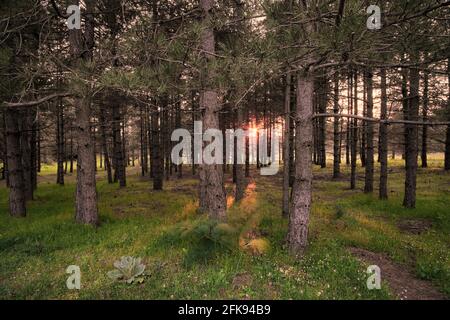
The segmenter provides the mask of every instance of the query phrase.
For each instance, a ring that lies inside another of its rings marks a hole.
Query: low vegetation
[[[360,248],[384,256],[395,264],[409,270],[415,278],[427,280],[443,296],[450,297],[450,215],[449,174],[442,171],[442,158],[430,159],[429,169],[419,169],[417,192],[418,197],[416,209],[406,209],[402,206],[403,170],[401,160],[390,161],[389,190],[389,201],[379,201],[375,195],[366,195],[361,192],[363,185],[359,180],[356,190],[349,190],[347,180],[331,181],[331,169],[314,169],[314,202],[311,217],[309,246],[303,258],[297,259],[288,253],[285,247],[287,220],[281,217],[280,204],[282,200],[281,177],[259,177],[247,188],[246,197],[237,205],[230,196],[227,224],[207,220],[197,209],[197,179],[168,180],[166,191],[153,191],[150,182],[136,171],[129,169],[129,188],[124,189],[108,184],[101,170],[98,175],[99,208],[101,224],[98,228],[77,224],[73,221],[74,209],[75,176],[66,176],[66,186],[54,185],[55,167],[46,165],[41,173],[35,201],[30,202],[27,219],[12,218],[7,213],[8,205],[7,188],[0,186],[0,293],[2,299],[312,299],[399,299],[383,276],[382,289],[369,291],[366,286],[368,263],[353,255],[351,248]],[[135,281],[131,284],[111,279],[107,274],[122,256],[141,257],[145,268],[145,281]],[[81,290],[67,290],[65,269],[70,265],[79,265],[81,270]],[[344,175],[350,174],[343,165]]]

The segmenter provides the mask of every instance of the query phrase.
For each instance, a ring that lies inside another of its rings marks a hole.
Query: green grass
[[[98,185],[101,226],[96,229],[74,223],[74,176],[67,176],[65,187],[55,185],[55,167],[44,165],[35,200],[29,203],[27,219],[15,219],[8,216],[7,191],[3,183],[0,188],[0,299],[189,299],[392,299],[387,283],[383,283],[383,289],[369,291],[366,286],[365,266],[347,251],[347,247],[353,246],[387,254],[395,262],[412,266],[418,277],[430,280],[443,292],[450,297],[450,175],[442,171],[442,158],[430,160],[431,168],[419,171],[417,208],[413,210],[402,209],[403,172],[401,160],[391,162],[392,172],[389,177],[389,201],[379,201],[375,195],[364,195],[361,190],[350,191],[348,181],[330,181],[331,170],[315,168],[314,201],[310,229],[310,245],[303,259],[298,260],[288,254],[283,244],[288,222],[281,218],[281,177],[260,177],[255,173],[256,180],[247,197],[241,204],[232,204],[229,210],[229,226],[235,231],[213,241],[206,236],[202,224],[207,223],[202,215],[197,212],[197,181],[192,179],[167,181],[164,192],[153,192],[150,181],[138,177],[137,170],[130,169],[127,189],[119,189],[117,185],[107,185],[103,172],[99,172]],[[140,284],[115,283],[107,277],[107,272],[113,269],[113,262],[125,254],[142,257],[150,275]],[[433,228],[419,236],[400,232],[395,223],[404,218],[423,218],[433,222]],[[81,291],[66,289],[66,267],[77,264],[81,269]],[[267,245],[260,253],[245,245],[253,238],[263,239]],[[344,175],[349,170],[343,165]],[[358,176],[364,177],[361,168]],[[357,188],[362,189],[362,179]],[[220,245],[225,240],[228,246]]]

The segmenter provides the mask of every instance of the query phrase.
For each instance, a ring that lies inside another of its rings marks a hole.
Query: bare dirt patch
[[[403,219],[403,220],[398,221],[397,226],[402,232],[416,235],[420,235],[428,230],[432,227],[432,222],[428,220],[422,219]]]
[[[446,300],[446,297],[435,288],[434,288],[430,282],[416,278],[411,270],[406,266],[397,264],[391,261],[386,255],[372,252],[364,249],[351,247],[349,251],[360,260],[371,265],[376,265],[380,267],[382,281],[386,281],[392,291],[399,299],[406,300]]]

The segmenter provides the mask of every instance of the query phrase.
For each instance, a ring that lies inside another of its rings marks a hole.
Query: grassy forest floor
[[[154,192],[148,179],[139,176],[138,168],[128,168],[128,186],[123,189],[106,183],[103,170],[99,172],[98,185],[101,225],[98,229],[74,224],[74,176],[66,176],[65,187],[56,185],[55,166],[45,166],[41,174],[35,200],[29,203],[28,218],[14,219],[8,216],[8,195],[3,181],[0,188],[0,299],[303,299],[383,299],[450,298],[450,174],[443,171],[443,159],[437,156],[430,160],[430,168],[418,170],[417,209],[409,210],[402,207],[403,185],[403,162],[399,159],[390,162],[389,187],[389,201],[377,200],[377,189],[374,195],[363,195],[363,169],[359,168],[358,190],[349,190],[348,168],[343,164],[344,176],[338,181],[331,181],[331,169],[314,169],[314,200],[310,228],[310,245],[303,259],[299,260],[288,255],[283,244],[288,222],[281,218],[281,175],[274,177],[261,177],[255,170],[245,199],[237,205],[229,195],[229,224],[220,238],[211,238],[204,232],[209,226],[202,215],[197,213],[197,181],[191,176],[166,182],[164,192]],[[147,275],[143,283],[126,284],[113,282],[107,275],[116,260],[125,255],[142,257],[146,265]],[[381,266],[382,289],[369,291],[366,286],[366,268],[370,263]],[[65,269],[70,265],[78,265],[81,269],[81,290],[67,290]],[[227,192],[232,195],[232,185],[228,174]]]

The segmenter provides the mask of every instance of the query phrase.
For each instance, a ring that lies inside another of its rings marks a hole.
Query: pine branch
[[[52,100],[56,98],[63,97],[71,96],[73,94],[66,92],[62,93],[56,93],[42,98],[37,100],[32,101],[20,102],[4,102],[0,104],[1,107],[8,108],[32,107],[37,106],[46,102]]]

